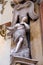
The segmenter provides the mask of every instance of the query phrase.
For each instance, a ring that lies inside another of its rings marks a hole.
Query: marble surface
[[[4,38],[0,36],[0,65],[10,65],[10,52],[11,40],[10,39],[4,40]]]

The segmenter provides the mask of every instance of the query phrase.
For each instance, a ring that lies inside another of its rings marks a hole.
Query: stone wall
[[[38,20],[34,22],[32,21],[31,20],[30,26],[31,30],[30,28],[31,36],[31,52],[32,58],[34,58],[38,60],[38,64],[36,65],[43,65],[43,61],[42,52],[42,44],[41,33],[41,29],[40,18],[40,14],[39,17],[39,19]],[[40,13],[39,10],[39,6],[36,6],[37,11],[39,15]]]

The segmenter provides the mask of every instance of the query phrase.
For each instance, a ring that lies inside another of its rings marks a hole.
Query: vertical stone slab
[[[31,50],[32,58],[38,59],[39,60],[41,58],[42,54],[42,48],[41,35],[41,31],[40,20],[40,16],[39,19],[34,22],[31,21],[30,26],[31,39]],[[35,7],[38,13],[40,14],[39,11],[39,7],[36,3],[36,7]]]
[[[40,7],[40,16],[41,22],[41,26],[42,38],[42,52],[43,50],[43,2],[41,2]]]

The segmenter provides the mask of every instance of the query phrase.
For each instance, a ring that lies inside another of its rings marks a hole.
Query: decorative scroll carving
[[[0,35],[6,39],[6,33],[7,29],[6,31],[6,26],[11,26],[11,22],[10,22],[0,25]]]
[[[32,1],[28,1],[23,4],[19,4],[14,7],[13,15],[14,13],[13,17],[13,21],[12,24],[13,26],[16,22],[19,15],[19,20],[21,21],[23,17],[27,17],[27,13],[31,19],[34,20],[38,19],[38,15],[34,12],[34,3]]]

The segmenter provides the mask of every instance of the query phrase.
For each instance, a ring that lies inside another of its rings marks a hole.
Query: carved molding
[[[5,38],[6,36],[6,26],[10,26],[11,24],[11,22],[10,22],[0,25],[0,35]]]

